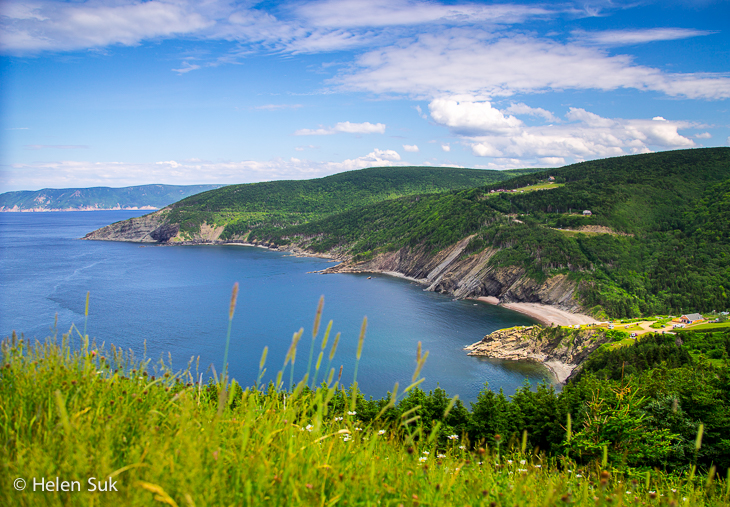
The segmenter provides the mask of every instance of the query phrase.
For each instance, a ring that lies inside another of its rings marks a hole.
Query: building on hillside
[[[697,313],[692,314],[682,315],[680,318],[681,322],[685,323],[686,324],[691,324],[696,322],[703,321],[704,319],[701,314]]]
[[[549,176],[548,179],[548,181],[554,182],[555,181],[555,177],[553,176]]]
[[[584,215],[582,216],[591,216],[592,214],[593,213],[589,210],[584,210],[582,214]]]

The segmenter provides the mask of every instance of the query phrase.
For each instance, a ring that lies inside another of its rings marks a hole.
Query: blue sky
[[[406,165],[461,166],[478,168],[553,167],[584,160],[634,153],[730,144],[730,2],[726,0],[597,0],[554,2],[481,2],[385,0],[329,0],[310,2],[246,2],[170,0],[5,1],[0,6],[0,191],[102,185],[229,183],[310,178],[371,166]]]

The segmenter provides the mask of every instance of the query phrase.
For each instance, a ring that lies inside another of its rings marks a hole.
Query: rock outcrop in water
[[[553,371],[560,382],[564,382],[570,377],[574,370],[582,364],[592,352],[602,345],[611,341],[606,335],[605,329],[595,328],[572,329],[559,327],[549,328],[538,326],[527,326],[498,330],[486,336],[480,341],[467,347],[469,355],[512,360],[529,360],[543,363]]]

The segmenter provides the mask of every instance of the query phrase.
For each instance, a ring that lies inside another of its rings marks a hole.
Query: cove
[[[293,334],[301,327],[305,329],[297,354],[295,378],[300,379],[306,370],[313,320],[320,295],[325,297],[321,336],[329,320],[333,320],[332,335],[343,333],[332,366],[343,369],[342,381],[348,386],[352,381],[358,337],[363,316],[368,316],[368,327],[358,373],[359,388],[368,396],[382,397],[399,381],[401,389],[409,384],[415,365],[417,342],[430,354],[422,373],[426,380],[421,387],[426,390],[440,386],[450,395],[458,394],[463,401],[474,401],[485,383],[510,395],[527,380],[534,384],[551,376],[540,364],[507,362],[467,356],[462,348],[496,329],[535,323],[528,316],[475,301],[454,301],[448,296],[423,291],[423,287],[407,280],[381,275],[344,274],[324,275],[310,273],[332,265],[330,261],[235,245],[208,245],[175,247],[112,242],[78,241],[85,233],[110,223],[145,213],[132,211],[102,211],[96,212],[0,213],[0,278],[3,288],[0,298],[0,335],[6,338],[13,330],[40,341],[53,333],[53,321],[57,314],[59,334],[68,330],[72,323],[83,329],[86,291],[91,293],[87,333],[99,343],[112,344],[156,360],[171,357],[176,370],[184,368],[192,356],[206,379],[210,376],[209,364],[221,371],[231,289],[235,281],[241,285],[233,326],[229,357],[231,375],[244,385],[254,384],[263,347],[269,346],[266,380],[273,378],[281,367]]]

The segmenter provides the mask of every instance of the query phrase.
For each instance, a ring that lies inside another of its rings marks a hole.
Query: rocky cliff
[[[434,254],[421,249],[403,248],[399,250],[378,255],[371,260],[357,263],[350,260],[324,270],[323,273],[364,272],[379,272],[403,275],[425,285],[427,290],[448,294],[461,298],[493,297],[504,303],[517,302],[539,303],[554,306],[572,313],[585,311],[576,295],[581,286],[564,275],[555,275],[540,283],[527,276],[524,269],[516,267],[497,267],[490,265],[489,261],[498,250],[489,248],[478,254],[467,256],[461,256],[473,236],[469,236],[452,246]]]
[[[552,328],[544,328],[540,326],[530,326],[498,330],[486,336],[480,341],[467,347],[470,355],[512,360],[530,360],[543,363],[553,371],[560,382],[564,382],[570,377],[574,370],[582,364],[592,352],[602,345],[611,341],[602,328],[590,328],[574,329],[558,327]]]
[[[179,228],[172,224],[167,224],[165,220],[166,210],[162,210],[140,217],[114,223],[91,232],[81,239],[90,240],[122,241],[139,242],[168,242],[176,236]]]

